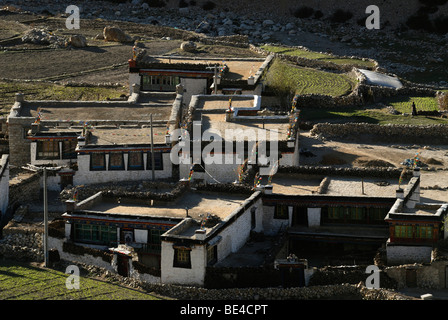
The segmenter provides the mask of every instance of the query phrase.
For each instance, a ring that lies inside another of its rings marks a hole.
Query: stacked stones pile
[[[108,197],[125,197],[147,199],[158,199],[164,201],[172,200],[178,197],[185,189],[182,184],[164,183],[161,181],[157,183],[144,182],[142,183],[133,182],[125,183],[126,182],[93,185],[89,185],[73,188],[68,187],[61,191],[60,196],[62,201],[72,199],[76,189],[78,191],[78,200],[84,200],[93,195],[99,192],[103,192],[103,196]],[[156,190],[169,189],[169,192],[160,192]]]
[[[66,43],[66,39],[55,35],[46,28],[33,28],[26,33],[22,38],[22,42],[35,44],[46,45],[50,45],[56,48],[65,47]]]
[[[5,228],[4,232],[4,236],[2,240],[0,240],[0,256],[17,260],[26,261],[43,261],[43,239],[42,232],[38,232],[37,230],[22,230],[14,228],[11,229]]]

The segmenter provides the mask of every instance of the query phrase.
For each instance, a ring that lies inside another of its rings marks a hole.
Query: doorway
[[[448,266],[445,266],[445,288],[447,288],[448,290]]]
[[[129,276],[129,257],[125,255],[121,254],[118,254],[117,256],[117,260],[118,274],[122,276],[127,277]]]
[[[306,207],[300,207],[296,206],[293,208],[293,212],[291,225],[294,226],[308,226],[308,208]]]
[[[63,174],[65,175],[60,175],[60,180],[61,192],[65,187],[69,186],[73,186],[73,175],[71,174]]]
[[[410,288],[418,287],[417,286],[417,270],[413,268],[407,268],[406,271],[406,286]]]

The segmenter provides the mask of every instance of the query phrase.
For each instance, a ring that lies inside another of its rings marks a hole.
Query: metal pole
[[[153,116],[151,113],[150,117],[150,121],[151,135],[151,153],[152,175],[152,179],[154,182],[155,178],[155,169],[154,150],[153,127]]]
[[[43,185],[44,209],[44,239],[43,243],[44,247],[44,259],[45,267],[49,267],[48,250],[48,205],[47,184],[47,170],[44,166],[43,173],[44,178]]]
[[[214,94],[217,94],[217,67],[215,64],[214,73]]]

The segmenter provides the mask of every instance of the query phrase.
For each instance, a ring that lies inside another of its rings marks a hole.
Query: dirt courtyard
[[[447,168],[448,160],[448,145],[431,145],[389,144],[353,142],[330,140],[320,140],[310,135],[309,132],[300,132],[300,146],[301,150],[300,165],[310,165],[344,167],[386,167],[405,168],[403,162],[407,159],[413,159],[418,153],[418,159],[420,160],[422,197],[426,199],[431,199],[444,202],[448,199],[448,172]]]
[[[366,142],[367,143],[359,142],[328,140],[320,140],[312,135],[308,132],[300,132],[300,148],[302,149],[301,160],[301,165],[324,165],[364,167],[395,167],[400,168],[404,167],[403,162],[407,159],[412,159],[418,154],[419,160],[423,163],[422,168],[428,168],[432,170],[445,169],[448,162],[448,145],[432,145],[390,144]]]

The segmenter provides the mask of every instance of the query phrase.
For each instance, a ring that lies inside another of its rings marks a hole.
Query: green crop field
[[[270,87],[277,91],[291,92],[295,94],[318,94],[332,96],[342,96],[350,93],[355,85],[355,80],[344,74],[340,74],[322,71],[309,68],[297,67],[279,60],[275,58],[266,75],[266,84]]]
[[[292,48],[277,46],[272,46],[266,45],[261,47],[263,49],[270,52],[277,53],[294,56],[298,56],[303,58],[315,60],[319,60],[333,63],[339,65],[346,65],[344,64],[352,65],[363,68],[370,67],[374,67],[375,65],[372,61],[353,58],[344,58],[327,54],[316,52],[298,48]]]
[[[317,122],[344,123],[348,122],[369,123],[384,125],[389,124],[425,125],[442,124],[448,125],[448,119],[435,116],[423,116],[421,115],[413,117],[409,115],[406,116],[402,115],[393,115],[389,113],[385,109],[369,108],[361,108],[363,107],[355,108],[345,108],[315,109],[306,108],[302,109],[301,110],[300,116],[302,121]]]
[[[141,291],[81,276],[79,283],[79,289],[67,289],[66,284],[66,280],[70,275],[62,272],[50,269],[39,268],[31,265],[0,261],[0,300],[159,300],[161,299]]]
[[[391,98],[386,101],[386,104],[392,106],[396,110],[402,113],[412,113],[412,103],[414,102],[416,106],[417,111],[438,111],[439,109],[437,99],[434,97],[394,97],[396,98]]]

